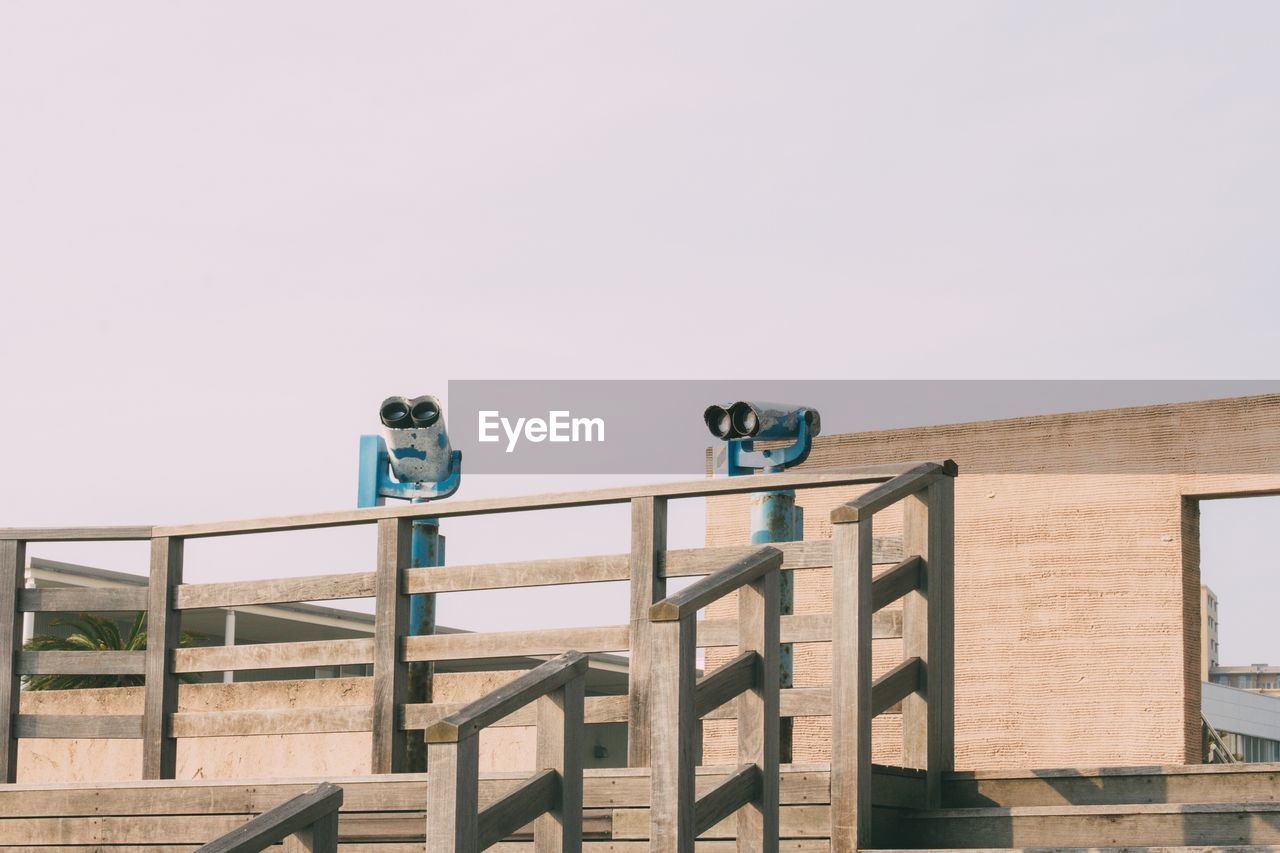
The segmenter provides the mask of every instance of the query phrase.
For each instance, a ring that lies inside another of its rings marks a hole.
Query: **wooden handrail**
[[[955,477],[959,469],[951,459],[939,463],[929,462],[916,464],[901,474],[837,508],[831,512],[831,523],[846,523],[859,521],[925,488],[933,481],[940,477]]]
[[[831,470],[815,469],[727,478],[701,479],[605,489],[508,497],[387,506],[307,514],[177,525],[157,526],[151,535],[191,538],[366,524],[390,518],[450,517],[627,503],[638,497],[687,498],[740,494],[773,489],[804,489],[885,482],[920,464],[909,462]],[[8,531],[0,528],[0,539],[11,538],[34,541],[42,535],[40,529]]]
[[[656,622],[676,621],[692,614],[734,591],[779,568],[783,561],[783,553],[776,548],[766,546],[722,569],[695,582],[684,589],[653,605],[649,612],[650,620]]]
[[[577,651],[570,651],[540,665],[427,728],[424,739],[429,743],[456,743],[461,739],[475,734],[540,697],[558,689],[571,680],[585,675],[589,664],[587,656]]]
[[[587,659],[582,653],[570,650],[428,727],[428,809],[426,829],[427,849],[441,853],[478,853],[534,820],[535,850],[580,853],[582,840],[582,730],[584,726],[584,690]],[[479,807],[479,731],[531,703],[536,703],[537,750],[538,771],[526,782],[482,811]]]
[[[338,811],[343,801],[342,788],[329,783],[323,783],[312,790],[293,798],[237,827],[219,838],[198,848],[196,853],[257,853],[293,835],[303,836],[304,847],[314,853],[334,853],[337,848],[337,825]]]

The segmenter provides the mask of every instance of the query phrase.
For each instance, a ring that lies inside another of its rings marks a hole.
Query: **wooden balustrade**
[[[434,728],[461,711],[458,705],[407,703],[407,665],[413,661],[443,661],[617,651],[631,652],[628,695],[586,697],[578,714],[586,722],[628,722],[628,765],[653,768],[678,795],[654,800],[664,808],[684,804],[664,820],[661,847],[684,850],[705,822],[738,811],[748,847],[765,836],[777,781],[775,739],[764,734],[777,716],[832,716],[835,735],[832,779],[833,850],[850,851],[869,837],[870,717],[902,708],[905,762],[928,772],[930,803],[937,803],[939,775],[951,762],[951,481],[956,469],[951,463],[909,463],[842,470],[818,470],[583,492],[370,508],[318,514],[163,527],[0,528],[0,781],[16,782],[17,739],[40,737],[142,738],[144,779],[174,778],[177,737],[371,731],[371,766],[376,773],[404,770],[406,731]],[[632,522],[630,551],[603,555],[418,569],[408,567],[409,524],[414,518],[497,514],[605,504],[630,504]],[[833,514],[833,539],[778,544],[763,559],[757,546],[667,549],[666,510],[670,500],[782,488],[809,489],[860,484],[876,486]],[[599,582],[630,582],[630,606],[627,624],[511,632],[406,636],[409,595]],[[188,539],[359,524],[378,526],[377,562],[343,574],[198,584],[183,583],[184,546]],[[178,676],[188,673],[373,663],[373,699],[369,706],[226,712],[177,712]],[[375,631],[369,638],[179,649],[182,611],[356,597],[375,598]],[[28,542],[131,541],[151,542],[150,584],[136,589],[23,589]],[[21,676],[49,672],[144,673],[144,714],[65,717],[17,713]],[[22,612],[146,610],[150,643],[145,653],[22,652]],[[691,732],[670,720],[739,719],[741,766],[727,774],[713,793],[691,802],[690,750],[669,756],[672,737],[687,746]],[[768,588],[780,570],[823,570],[834,566],[834,612],[776,617]],[[834,662],[832,686],[777,690],[775,656],[778,642],[832,642]],[[474,837],[478,845],[547,798],[553,778],[541,773]],[[905,662],[873,684],[870,669],[871,641],[901,637]],[[697,682],[693,664],[694,647],[738,647],[739,657]],[[872,538],[872,516],[899,500],[905,504],[904,537]],[[733,589],[739,590],[739,618],[694,620],[696,609]],[[543,719],[540,710],[525,706],[484,722],[489,726],[533,725]],[[667,578],[708,576],[680,593],[667,597]],[[472,759],[460,740],[456,756],[431,769],[467,764]],[[902,611],[874,612],[902,598]],[[872,581],[871,564],[891,567]]]
[[[780,630],[779,570],[784,554],[774,547],[765,547],[651,606],[650,699],[651,772],[650,849],[659,853],[693,853],[696,835],[736,812],[738,850],[765,853],[778,850]],[[699,799],[695,791],[696,756],[694,742],[698,718],[736,698],[739,770]],[[735,591],[738,595],[738,657],[700,680],[696,680],[697,610]]]
[[[425,739],[428,746],[428,784],[427,849],[444,853],[478,853],[534,821],[534,849],[540,853],[580,853],[582,846],[582,738],[584,687],[588,661],[585,655],[570,650],[426,728]],[[536,753],[537,771],[526,782],[483,810],[479,809],[479,732],[530,703],[535,703],[537,735]]]

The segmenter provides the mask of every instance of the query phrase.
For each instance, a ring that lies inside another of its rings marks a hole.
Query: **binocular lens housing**
[[[423,396],[410,401],[407,412],[412,425],[419,428],[426,428],[432,426],[439,418],[441,413],[440,408],[434,398],[427,396]]]
[[[740,436],[749,437],[754,436],[759,430],[760,420],[756,413],[748,403],[738,402],[733,405],[730,410],[733,430]]]
[[[704,411],[704,421],[713,436],[723,440],[727,440],[733,437],[732,419],[728,410],[718,405],[711,405]]]
[[[410,405],[404,397],[396,396],[385,399],[379,408],[379,417],[384,426],[390,428],[407,428],[413,425],[410,412]]]

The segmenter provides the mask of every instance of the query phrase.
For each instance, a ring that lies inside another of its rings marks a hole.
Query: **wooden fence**
[[[833,767],[833,833],[866,839],[870,717],[902,699],[905,763],[927,769],[935,796],[939,774],[951,761],[950,661],[951,483],[956,467],[948,461],[830,469],[557,494],[387,507],[179,526],[0,529],[0,781],[15,782],[19,737],[142,738],[144,779],[173,779],[178,737],[355,731],[371,731],[373,773],[406,771],[406,732],[427,729],[460,706],[408,702],[408,666],[411,662],[627,651],[631,652],[628,695],[586,697],[584,722],[628,722],[628,766],[649,767],[652,762],[654,708],[658,623],[649,610],[667,596],[667,579],[707,575],[759,551],[754,546],[667,550],[666,509],[669,500],[776,490],[883,484],[834,514],[835,539],[777,544],[784,571],[835,567],[834,613],[782,616],[777,633],[782,643],[834,642],[833,686],[783,689],[778,701],[781,716],[831,716],[837,733]],[[466,566],[409,568],[411,523],[415,518],[471,516],[629,503],[632,523],[630,553]],[[630,582],[629,624],[543,630],[408,636],[410,595],[611,581]],[[183,545],[190,539],[367,524],[377,525],[377,555],[373,571],[307,577],[203,584],[183,583]],[[287,711],[181,712],[177,708],[178,677],[185,673],[372,663],[372,706]],[[182,610],[354,598],[376,599],[373,638],[194,648],[178,647]],[[145,540],[151,543],[150,582],[146,589],[24,590],[27,542]],[[145,704],[142,716],[36,716],[17,713],[21,676],[53,673],[144,673]],[[21,652],[21,613],[37,611],[104,611],[146,609],[149,643],[145,652]],[[909,662],[871,688],[870,642],[902,636]],[[907,501],[903,543],[871,539],[871,515],[897,500]],[[739,620],[709,619],[697,623],[698,646],[739,646]],[[493,725],[532,725],[536,712],[528,706]],[[873,611],[905,593],[902,616]],[[872,583],[872,563],[902,563]],[[707,718],[736,716],[732,703],[709,712]]]

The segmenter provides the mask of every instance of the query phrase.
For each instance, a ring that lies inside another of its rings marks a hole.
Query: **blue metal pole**
[[[416,568],[443,566],[445,538],[439,534],[439,519],[418,519],[413,522],[411,538],[411,566]],[[409,634],[417,636],[434,634],[436,621],[436,603],[434,594],[410,595]],[[418,661],[409,663],[408,695],[411,703],[427,703],[433,700],[433,666],[430,662]],[[410,771],[421,772],[426,770],[426,750],[420,731],[408,739],[408,762]]]
[[[766,544],[803,540],[803,508],[795,505],[795,490],[776,490],[751,494],[751,544]],[[794,614],[794,572],[788,570],[780,573],[780,611],[783,616]],[[780,650],[780,686],[785,689],[793,687],[794,679],[793,646],[789,643],[783,643]],[[792,759],[792,718],[782,718],[781,723],[781,760],[789,763]]]

